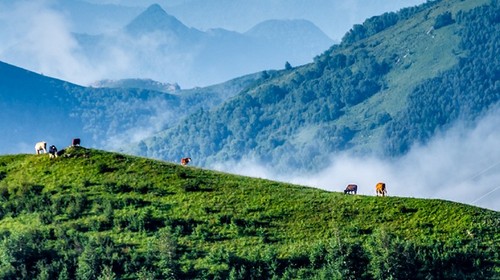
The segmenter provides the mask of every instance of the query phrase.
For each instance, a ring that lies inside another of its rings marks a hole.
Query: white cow
[[[47,153],[46,147],[47,149],[47,143],[45,142],[38,142],[37,144],[36,142],[35,148],[36,154],[40,154],[42,150],[45,153]]]

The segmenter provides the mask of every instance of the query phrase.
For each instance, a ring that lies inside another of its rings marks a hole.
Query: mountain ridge
[[[130,33],[136,35],[147,33],[151,33],[157,31],[170,33],[179,38],[186,35],[192,37],[201,36],[202,32],[196,29],[188,27],[176,18],[168,13],[158,4],[152,4],[142,13],[133,19],[130,23],[125,26],[125,30]]]
[[[243,33],[220,29],[202,31],[195,28],[188,27],[174,17],[170,15],[158,5],[153,5],[140,14],[120,31],[96,35],[76,34],[78,41],[82,47],[82,53],[89,59],[92,64],[99,64],[114,57],[123,61],[125,65],[120,65],[108,79],[115,79],[127,64],[138,69],[138,76],[133,78],[148,78],[164,82],[166,76],[171,83],[177,83],[184,88],[209,85],[209,81],[223,82],[236,77],[268,69],[276,69],[288,61],[295,65],[306,63],[312,61],[313,57],[331,46],[333,41],[324,34],[319,28],[310,22],[304,21],[295,21],[295,27],[300,26],[302,35],[298,36],[297,28],[288,28],[281,34],[279,29],[273,32],[271,26],[265,31],[266,37],[253,36]]]

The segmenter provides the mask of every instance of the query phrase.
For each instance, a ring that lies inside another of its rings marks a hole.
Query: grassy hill
[[[436,279],[491,279],[499,277],[500,213],[466,205],[439,200],[351,195],[334,192],[260,179],[239,176],[142,158],[77,147],[65,149],[65,155],[53,160],[45,155],[0,155],[0,279],[250,279],[263,278],[298,279],[421,279],[432,276]]]

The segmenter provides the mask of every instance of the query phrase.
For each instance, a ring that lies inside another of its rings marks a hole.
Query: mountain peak
[[[167,14],[166,13],[163,9],[159,4],[156,3],[151,5],[146,9],[145,13],[163,13]]]
[[[178,34],[186,32],[190,29],[173,16],[169,15],[159,4],[153,4],[140,14],[126,26],[126,30],[131,33],[135,34],[148,33],[156,31],[171,31]]]

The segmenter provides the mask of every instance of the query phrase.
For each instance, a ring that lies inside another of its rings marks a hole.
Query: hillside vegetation
[[[165,162],[78,147],[66,148],[64,156],[51,160],[47,155],[0,155],[0,278],[5,279],[303,279],[492,279],[500,277],[500,213],[466,205],[440,200],[350,195],[260,179],[239,176]]]
[[[500,96],[499,66],[500,34],[498,1],[482,0],[452,0],[448,1],[430,1],[422,5],[367,19],[363,24],[356,25],[346,34],[341,43],[333,46],[315,59],[314,63],[280,71],[270,76],[263,72],[264,80],[221,105],[210,110],[200,110],[167,130],[138,144],[135,153],[168,161],[188,154],[197,158],[197,165],[208,166],[229,160],[238,161],[247,157],[285,172],[320,169],[328,165],[333,154],[348,150],[358,154],[374,154],[384,156],[400,156],[406,153],[412,145],[424,143],[438,133],[444,131],[458,121],[470,124],[489,110],[499,106]]]

